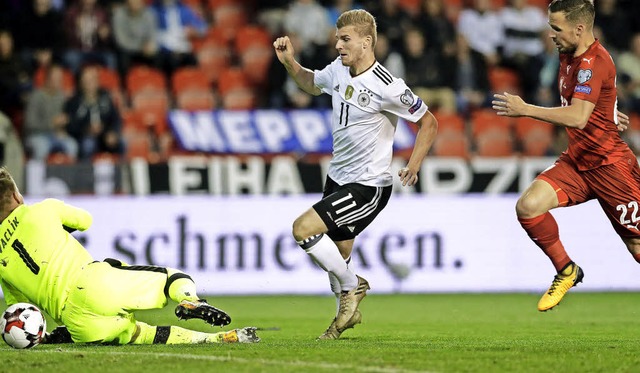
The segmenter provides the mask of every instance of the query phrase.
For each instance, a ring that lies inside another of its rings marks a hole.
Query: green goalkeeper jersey
[[[11,304],[18,302],[29,302],[39,306],[58,322],[70,288],[84,267],[94,259],[87,251],[64,227],[84,231],[92,224],[92,216],[85,210],[68,205],[58,199],[47,199],[41,202],[30,205],[21,204],[0,225],[0,280],[6,303]]]

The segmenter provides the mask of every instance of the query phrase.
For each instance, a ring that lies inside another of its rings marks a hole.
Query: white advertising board
[[[330,294],[327,275],[316,267],[291,237],[291,226],[294,219],[319,199],[318,194],[287,197],[257,196],[232,197],[198,196],[109,197],[79,196],[64,198],[65,202],[87,209],[94,215],[94,224],[88,231],[74,233],[98,261],[111,256],[128,263],[176,267],[191,275],[202,294]],[[394,195],[384,211],[357,239],[353,259],[357,272],[369,280],[373,292],[471,292],[544,291],[549,285],[555,272],[548,259],[530,240],[517,222],[514,209],[517,195],[486,195],[454,196]],[[585,280],[576,290],[640,290],[640,269],[612,228],[597,203],[591,202],[583,205],[554,211],[563,241],[571,257],[585,269]],[[401,281],[392,274],[391,268],[408,269],[408,276]]]

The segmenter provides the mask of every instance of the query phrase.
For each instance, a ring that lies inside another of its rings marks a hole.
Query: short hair
[[[375,19],[370,13],[362,9],[353,9],[355,10],[350,10],[343,13],[339,16],[336,22],[336,27],[339,29],[348,26],[353,26],[360,37],[368,36],[372,36],[372,49],[375,45],[377,40],[377,27]]]
[[[563,12],[567,20],[568,21],[574,24],[579,22],[583,22],[589,26],[593,26],[595,17],[595,9],[593,0],[553,0],[548,7],[548,11],[551,13],[559,12]]]
[[[10,174],[6,167],[2,166],[0,169],[0,213],[7,213],[6,209],[10,202],[13,197],[13,194],[17,189],[15,182],[13,178]]]

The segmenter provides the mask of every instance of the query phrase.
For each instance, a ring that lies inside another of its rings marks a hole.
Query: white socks
[[[326,235],[321,234],[304,240],[298,243],[313,259],[319,266],[329,273],[332,290],[336,292],[335,290],[344,291],[348,291],[354,289],[358,284],[358,280],[354,272],[350,269],[348,265],[342,257],[335,243]],[[335,278],[337,283],[332,282],[332,274]]]

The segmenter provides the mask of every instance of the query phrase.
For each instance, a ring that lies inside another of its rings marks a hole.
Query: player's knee
[[[310,236],[307,232],[308,230],[307,225],[302,217],[299,217],[293,222],[292,227],[292,234],[293,236],[296,241],[301,241]]]
[[[546,211],[540,211],[540,203],[534,198],[528,195],[522,195],[518,200],[516,204],[516,213],[519,218],[531,218],[540,215]]]

